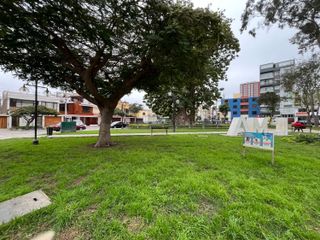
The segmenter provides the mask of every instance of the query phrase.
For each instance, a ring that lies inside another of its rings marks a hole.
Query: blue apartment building
[[[259,117],[260,113],[260,107],[258,101],[257,103],[258,97],[251,97],[245,98],[247,97],[243,97],[241,98],[237,98],[223,99],[221,100],[221,104],[227,103],[229,106],[229,110],[231,113],[231,120],[235,117],[239,117],[242,115],[246,115],[249,117]]]

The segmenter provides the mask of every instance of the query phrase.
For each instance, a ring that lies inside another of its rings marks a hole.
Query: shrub
[[[312,143],[320,142],[320,135],[318,134],[300,134],[296,136],[295,139],[296,142],[301,142],[309,144]]]

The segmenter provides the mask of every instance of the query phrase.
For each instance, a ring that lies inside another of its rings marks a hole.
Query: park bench
[[[153,130],[158,129],[164,129],[166,133],[167,136],[168,134],[168,126],[152,126],[151,124],[150,128],[151,132],[151,137],[153,134]]]

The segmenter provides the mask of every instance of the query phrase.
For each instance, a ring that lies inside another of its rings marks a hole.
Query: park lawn
[[[320,145],[290,144],[283,139],[276,138],[276,164],[271,166],[271,152],[247,148],[245,159],[242,155],[241,138],[209,135],[183,135],[179,136],[154,136],[114,137],[115,147],[103,149],[95,149],[91,146],[97,138],[40,139],[40,145],[32,146],[29,139],[0,141],[0,202],[42,188],[52,200],[52,205],[13,221],[0,227],[0,239],[28,239],[37,233],[51,229],[55,230],[59,239],[235,239],[320,239]]]
[[[147,128],[126,128],[122,129],[121,128],[117,129],[111,129],[111,134],[125,134],[144,133],[151,133],[151,130]],[[176,132],[227,132],[229,128],[178,128],[177,127]],[[54,135],[67,134],[65,135],[82,134],[98,134],[100,130],[78,130],[80,131],[72,132],[68,132],[62,133],[58,132],[54,132]],[[153,129],[153,133],[166,133],[165,129]],[[168,131],[169,133],[173,132],[173,128],[169,128]]]

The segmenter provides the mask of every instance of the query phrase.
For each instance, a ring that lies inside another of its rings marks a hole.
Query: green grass
[[[113,138],[117,145],[108,149],[95,149],[91,147],[96,138],[40,139],[40,145],[32,147],[30,139],[0,141],[0,202],[42,188],[54,203],[47,208],[32,213],[0,227],[0,239],[29,239],[39,232],[54,229],[58,235],[58,239],[114,239],[298,239],[320,239],[320,145],[289,143],[277,137],[276,142],[276,164],[271,166],[271,152],[247,149],[246,158],[242,157],[241,138],[234,138],[209,135],[182,135],[184,136],[122,137]]]
[[[178,128],[177,127],[176,132],[227,132],[229,128]],[[113,134],[117,134],[146,133],[150,133],[151,131],[150,129],[144,128],[139,129],[135,128],[127,128],[121,129],[111,129],[111,133]],[[54,135],[65,134],[98,134],[99,130],[79,130],[81,131],[73,132],[68,132],[62,133],[58,132],[54,132]],[[153,129],[154,134],[155,133],[165,133],[165,129]],[[173,132],[173,129],[169,128],[167,132]]]

